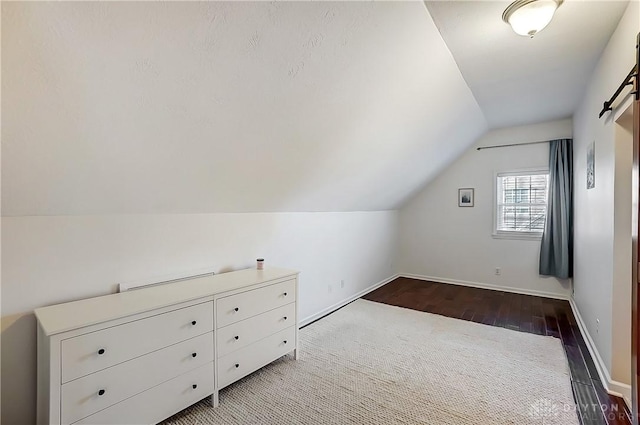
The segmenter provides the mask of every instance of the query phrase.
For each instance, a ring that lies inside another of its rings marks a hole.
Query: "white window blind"
[[[544,171],[521,173],[498,173],[497,178],[495,234],[506,234],[539,235],[543,232],[546,218],[547,208],[548,172]]]

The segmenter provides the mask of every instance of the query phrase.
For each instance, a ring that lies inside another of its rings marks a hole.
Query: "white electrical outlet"
[[[501,275],[501,269],[500,267],[496,267],[495,270],[495,275]]]

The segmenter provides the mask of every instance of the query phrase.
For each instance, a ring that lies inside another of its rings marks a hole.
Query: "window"
[[[496,180],[496,198],[494,228],[494,237],[541,237],[546,219],[548,185],[549,173],[545,170],[498,173]]]

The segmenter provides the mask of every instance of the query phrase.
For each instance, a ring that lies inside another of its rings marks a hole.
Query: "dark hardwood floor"
[[[567,301],[425,281],[406,278],[399,278],[362,297],[364,299],[475,322],[493,326],[498,326],[518,331],[551,336],[561,339],[569,363],[574,397],[577,405],[578,415],[583,425],[609,425],[630,424],[629,413],[623,400],[608,394],[599,379],[596,368]]]

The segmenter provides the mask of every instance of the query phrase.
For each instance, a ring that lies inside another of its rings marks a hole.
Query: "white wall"
[[[439,281],[463,283],[514,290],[520,292],[560,297],[568,297],[570,293],[570,282],[548,277],[541,277],[538,273],[539,240],[496,239],[492,237],[495,173],[539,167],[548,168],[548,143],[477,151],[475,147],[548,140],[562,138],[571,138],[571,119],[532,125],[513,127],[490,131],[479,139],[477,143],[426,187],[400,210],[399,269],[400,274],[419,276]],[[457,188],[471,187],[475,189],[475,207],[457,207]],[[501,267],[501,275],[495,276],[495,267]]]
[[[210,214],[91,216],[7,217],[2,220],[2,418],[4,424],[27,424],[35,422],[36,364],[36,325],[32,311],[35,307],[113,292],[116,284],[208,267],[226,271],[254,266],[256,257],[265,257],[266,267],[273,265],[300,270],[300,319],[309,318],[393,275],[398,213],[390,212],[233,214]],[[345,280],[345,289],[340,288],[340,280]]]
[[[35,388],[35,324],[31,309],[43,305],[108,293],[120,282],[212,266],[221,271],[251,266],[258,255],[268,263],[301,270],[301,317],[311,317],[393,274],[398,213],[388,212],[449,163],[486,129],[484,117],[422,2],[93,2],[57,3],[2,2],[2,362],[2,423],[33,423]]]
[[[611,96],[635,62],[635,50],[636,36],[640,28],[640,14],[639,1],[630,1],[625,13],[602,55],[594,71],[579,107],[574,115],[575,199],[574,231],[575,235],[574,268],[574,300],[587,332],[597,351],[596,359],[604,375],[605,383],[613,391],[628,394],[629,377],[626,373],[628,342],[624,343],[624,335],[630,339],[630,296],[623,295],[628,291],[614,290],[619,284],[630,289],[631,281],[614,283],[614,279],[627,279],[624,273],[618,274],[618,267],[624,267],[624,261],[619,265],[615,244],[617,208],[630,208],[628,200],[623,202],[617,193],[621,190],[616,183],[616,128],[614,117],[618,111],[606,115],[601,119],[597,118],[603,103]],[[596,184],[594,189],[586,190],[586,154],[588,145],[595,140],[595,164]],[[628,235],[631,227],[629,222]]]

